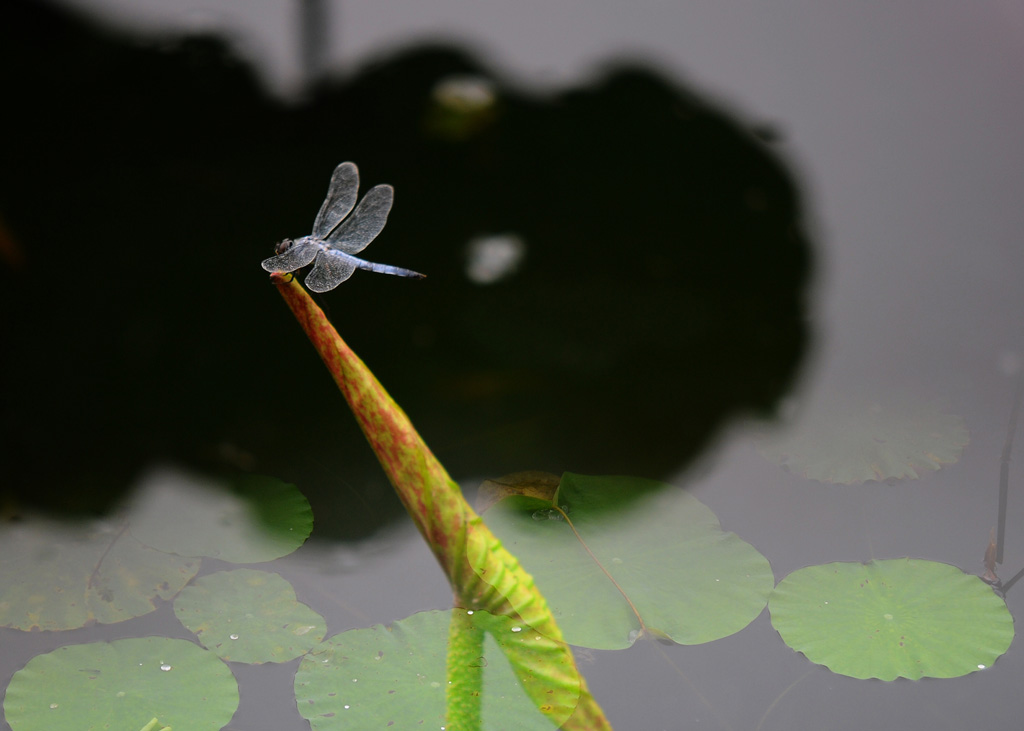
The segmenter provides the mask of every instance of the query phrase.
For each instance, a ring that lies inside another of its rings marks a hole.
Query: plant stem
[[[560,657],[569,656],[570,674],[552,669],[558,666],[551,662],[550,683],[564,693],[573,693],[571,706],[553,704],[545,692],[531,697],[543,712],[568,716],[560,728],[584,731],[598,731],[611,728],[575,666],[545,599],[530,576],[501,544],[463,497],[460,489],[426,445],[402,409],[395,403],[372,373],[340,337],[324,314],[292,276],[272,273],[271,278],[325,364],[345,398],[404,506],[440,563],[455,593],[457,608],[477,610],[512,617],[536,631],[545,641],[534,646],[534,651]],[[537,667],[538,660],[507,653],[511,663],[524,676],[548,669]]]
[[[466,611],[457,608],[452,611],[448,640],[447,669],[447,731],[476,731],[482,728],[481,710],[483,681],[484,631],[473,623],[472,618]]]

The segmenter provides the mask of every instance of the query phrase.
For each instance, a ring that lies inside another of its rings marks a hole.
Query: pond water
[[[416,533],[334,386],[260,267],[277,240],[308,234],[332,169],[344,159],[359,163],[364,190],[383,182],[396,187],[395,207],[369,258],[427,273],[422,283],[361,272],[318,300],[344,338],[365,359],[472,501],[482,481],[521,470],[649,477],[703,502],[722,525],[767,558],[776,583],[805,567],[911,557],[981,575],[999,517],[1001,471],[1009,489],[998,576],[1005,583],[1024,566],[1022,477],[1003,455],[1024,364],[1020,150],[1007,148],[1006,120],[1019,118],[1024,98],[1002,59],[1020,58],[1020,34],[972,24],[964,64],[992,74],[939,81],[957,68],[925,38],[905,38],[908,56],[855,78],[904,84],[910,101],[870,104],[852,81],[848,109],[822,112],[841,132],[802,127],[804,95],[787,107],[762,89],[749,98],[755,113],[728,107],[659,66],[618,63],[589,81],[544,94],[522,91],[486,60],[455,44],[406,48],[290,106],[264,95],[249,70],[213,38],[169,45],[114,36],[56,12],[13,3],[0,46],[41,60],[9,86],[22,108],[37,110],[12,135],[34,143],[10,152],[0,197],[6,326],[3,492],[10,520],[0,530],[42,555],[60,540],[27,531],[40,518],[99,519],[118,537],[117,508],[159,470],[201,481],[241,473],[272,475],[298,487],[315,516],[312,537],[294,552],[239,563],[282,575],[333,635],[451,606],[451,591],[430,550]],[[640,638],[628,649],[575,649],[577,663],[614,728],[763,730],[803,728],[1016,729],[1024,709],[1018,688],[1023,662],[1016,641],[988,667],[953,678],[865,680],[834,672],[786,646],[766,609],[736,633],[692,645]],[[0,627],[0,684],[41,654],[80,643],[152,637],[196,640],[173,609],[177,589],[167,585],[144,616],[41,633]],[[229,663],[242,698],[226,729],[307,729],[292,690],[300,658],[273,664]],[[237,567],[225,557],[172,569],[194,590],[208,575]],[[0,595],[17,598],[23,567],[1,556]],[[102,551],[93,570],[70,571],[54,589],[99,581]],[[1005,594],[1010,616],[1024,611],[1019,585]],[[207,516],[237,515],[217,500],[203,508]],[[199,530],[194,520],[167,532]]]

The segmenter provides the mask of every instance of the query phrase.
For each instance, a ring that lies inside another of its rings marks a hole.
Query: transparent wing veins
[[[376,238],[384,227],[393,202],[393,188],[389,185],[377,185],[366,193],[353,213],[325,237],[325,242],[330,247],[349,254],[355,254],[361,251]]]
[[[312,291],[320,293],[330,291],[352,276],[356,268],[354,258],[340,252],[325,250],[320,253],[316,260],[316,264],[305,280],[305,285]]]
[[[283,253],[267,259],[261,263],[262,268],[269,272],[291,272],[308,265],[323,248],[322,244],[310,240],[308,236],[303,240],[297,241]]]
[[[345,162],[338,165],[333,172],[327,195],[318,213],[313,226],[313,235],[323,239],[344,220],[354,207],[358,196],[359,180],[358,166],[351,162]]]

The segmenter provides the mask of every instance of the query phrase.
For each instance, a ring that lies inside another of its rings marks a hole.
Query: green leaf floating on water
[[[323,642],[303,659],[295,676],[295,691],[298,709],[316,731],[381,728],[441,728],[445,726],[446,691],[446,652],[451,611],[431,611],[419,613],[388,626],[382,625],[340,633]],[[483,731],[550,731],[573,712],[581,691],[578,683],[549,685],[541,674],[517,678],[505,656],[510,653],[520,656],[546,644],[545,638],[507,618],[478,611],[473,614],[472,621],[487,632],[482,657],[476,658],[468,670],[483,674]],[[541,714],[522,686],[532,684],[532,693],[543,693],[556,708],[548,715]],[[571,654],[564,645],[563,672],[550,673],[563,678],[573,667]],[[542,662],[531,663],[550,671]]]
[[[146,614],[154,610],[156,600],[173,597],[198,571],[199,561],[155,551],[136,541],[122,524],[99,523],[88,525],[55,522],[28,521],[17,524],[6,523],[0,526],[0,574],[5,578],[0,587],[0,625],[25,630],[61,630],[79,628],[90,622],[115,623]]]
[[[184,589],[174,602],[174,611],[179,620],[209,649],[226,661],[249,663],[286,662],[305,653],[320,642],[326,633],[326,625],[322,617],[297,599],[293,587],[278,574],[248,569],[214,572],[200,578],[191,586]]]
[[[642,631],[683,644],[699,644],[734,634],[751,622],[763,609],[775,583],[769,562],[761,553],[732,533],[723,531],[713,512],[685,491],[660,482],[632,477],[593,477],[564,473],[553,501],[522,495],[501,499],[484,514],[485,522],[534,577],[570,644],[600,649],[620,649],[630,646]]]
[[[781,581],[771,598],[769,607],[773,624],[788,646],[837,673],[858,678],[882,679],[961,676],[991,666],[1008,648],[1014,636],[1013,620],[1005,604],[982,580],[948,564],[904,558],[858,563],[834,563],[799,569]]]
[[[236,563],[252,563],[270,561],[289,554],[301,546],[312,531],[313,519],[309,503],[296,487],[270,477],[246,476],[230,481],[200,476],[169,468],[151,471],[142,481],[131,506],[131,530],[137,539],[159,550],[186,556],[206,556]]]
[[[913,479],[957,461],[969,440],[969,432],[962,418],[945,412],[937,405],[901,395],[874,400],[836,393],[819,397],[791,430],[759,439],[758,450],[763,456],[793,472],[817,481],[842,484],[857,484],[872,480]]]
[[[12,731],[50,731],[60,729],[87,731],[106,729],[140,729],[154,717],[172,728],[199,731],[220,729],[230,721],[238,705],[239,697],[237,684],[229,668],[213,654],[186,640],[154,637],[146,637],[68,646],[35,657],[12,677],[4,702],[4,712]]]

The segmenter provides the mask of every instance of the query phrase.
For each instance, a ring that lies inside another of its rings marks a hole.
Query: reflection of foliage
[[[566,473],[553,496],[545,500],[518,484],[513,495],[500,500],[484,514],[488,525],[532,574],[551,605],[569,643],[601,649],[628,648],[643,631],[684,644],[698,644],[734,634],[751,622],[762,610],[775,583],[768,560],[734,534],[723,531],[714,513],[687,493],[660,482],[629,477],[591,477]]]
[[[494,122],[497,116],[497,96],[494,83],[484,76],[467,74],[461,75],[456,74],[439,79],[431,91],[431,103],[424,119],[424,127],[427,135],[453,141],[464,140],[482,132],[485,128]]]
[[[762,455],[796,473],[814,480],[843,484],[863,483],[870,480],[913,479],[957,461],[969,438],[967,427],[959,416],[946,413],[936,405],[904,397],[894,397],[878,401],[854,398],[844,394],[833,393],[815,401],[791,431],[763,438],[757,446]]]
[[[13,731],[35,731],[42,729],[141,729],[155,716],[164,724],[176,729],[216,731],[228,723],[236,710],[239,698],[237,683],[230,670],[213,654],[186,640],[154,637],[115,640],[110,642],[66,646],[35,657],[12,677],[4,702],[5,715]]]
[[[958,677],[990,666],[1009,647],[1014,635],[1013,620],[1004,602],[978,578],[946,564],[904,558],[867,563],[834,563],[801,569],[781,580],[769,603],[773,624],[789,646],[835,672],[859,678],[883,678]]]
[[[347,336],[432,433],[444,435],[449,469],[458,474],[497,474],[536,464],[581,464],[595,471],[666,475],[699,450],[733,412],[770,410],[791,381],[806,344],[805,298],[810,257],[798,187],[780,152],[751,133],[749,121],[654,65],[611,63],[594,78],[564,89],[532,91],[460,44],[417,46],[378,59],[357,74],[327,81],[302,99],[284,103],[265,94],[251,66],[232,53],[233,43],[210,36],[157,44],[105,30],[48,2],[8,0],[0,5],[0,75],[11,107],[34,111],[5,118],[8,138],[27,141],[8,150],[0,183],[5,218],[32,258],[72,259],[82,250],[117,251],[47,271],[47,288],[63,295],[19,310],[4,357],[7,390],[0,437],[32,470],[9,469],[0,484],[27,502],[63,508],[106,502],[156,453],[174,460],[193,459],[230,435],[238,447],[301,484],[313,500],[336,487],[325,474],[343,464],[347,480],[382,492],[357,439],[335,440],[336,415],[323,404],[316,363],[304,362],[285,341],[268,348],[267,333],[283,333],[282,314],[246,260],[259,261],[282,236],[302,233],[332,165],[356,154],[368,177],[395,185],[399,203],[380,248],[381,261],[402,261],[431,276],[424,286],[393,286],[357,276],[345,287],[354,302],[373,302],[374,317],[344,316]],[[475,284],[457,265],[470,238],[496,232],[519,235],[529,252],[515,276],[487,288]],[[383,517],[323,503],[321,530],[340,536],[366,535],[397,515],[385,494]],[[186,243],[217,276],[217,287],[193,288],[186,299],[165,255]],[[11,312],[32,295],[33,280],[5,271],[0,295]],[[76,170],[75,194],[60,196],[60,216],[53,215],[54,185]],[[280,417],[290,404],[301,405],[305,430]],[[120,293],[96,291],[99,278],[131,284]],[[39,325],[65,321],[71,326],[51,339]],[[40,366],[72,362],[72,374]],[[467,422],[477,425],[472,442],[462,440]],[[83,475],[95,476],[91,490],[78,489]],[[52,443],[61,443],[63,459],[52,459]]]

